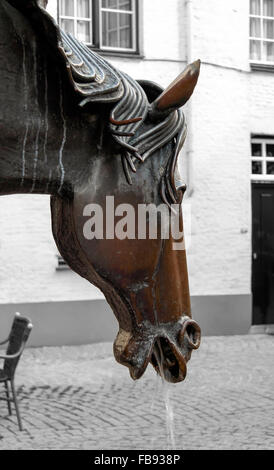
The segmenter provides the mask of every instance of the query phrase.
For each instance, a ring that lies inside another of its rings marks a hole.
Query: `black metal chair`
[[[1,342],[0,345],[8,343],[5,355],[0,353],[0,359],[4,359],[3,367],[0,371],[0,383],[3,383],[5,387],[6,397],[0,397],[1,400],[7,401],[9,414],[12,415],[11,402],[14,402],[18,424],[20,431],[23,429],[22,424],[14,382],[15,371],[32,329],[31,321],[26,317],[22,316],[16,312],[13,322],[10,333],[7,339]]]

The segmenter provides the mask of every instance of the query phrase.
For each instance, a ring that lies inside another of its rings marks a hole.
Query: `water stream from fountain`
[[[155,347],[155,354],[159,369],[163,395],[165,406],[166,425],[167,431],[168,445],[168,449],[175,450],[176,448],[175,436],[174,427],[174,418],[173,405],[170,398],[170,388],[171,384],[166,381],[164,377],[163,365],[164,359],[162,351],[160,344],[160,340],[157,340],[159,348],[160,355]]]

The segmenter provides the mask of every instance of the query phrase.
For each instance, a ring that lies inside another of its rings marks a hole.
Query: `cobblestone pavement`
[[[108,343],[73,347],[29,349],[24,352],[16,376],[24,431],[18,432],[15,416],[8,417],[5,402],[0,401],[0,449],[169,449],[173,447],[177,449],[274,449],[274,336],[262,335],[249,336],[205,337],[199,350],[193,352],[186,381],[179,384],[164,384],[155,374],[151,367],[140,381],[134,382],[130,379],[127,369],[116,363],[112,355],[112,345]]]

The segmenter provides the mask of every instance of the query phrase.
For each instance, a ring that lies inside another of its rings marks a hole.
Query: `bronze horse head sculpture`
[[[186,377],[186,365],[193,349],[198,349],[200,342],[200,328],[191,317],[191,311],[185,250],[173,250],[174,237],[170,231],[164,240],[159,234],[155,238],[116,237],[85,237],[83,229],[91,213],[86,210],[92,203],[105,208],[107,196],[113,196],[115,208],[130,204],[134,209],[143,204],[166,205],[169,219],[172,215],[172,204],[181,204],[185,187],[176,174],[177,159],[186,135],[185,118],[179,109],[190,98],[198,79],[200,62],[193,63],[164,91],[157,85],[148,81],[137,81],[117,70],[101,57],[69,35],[63,32],[36,0],[2,0],[0,7],[0,150],[0,195],[22,193],[51,195],[52,226],[54,238],[61,254],[72,269],[102,290],[119,323],[119,331],[114,344],[114,354],[117,361],[127,366],[133,379],[140,378],[149,363],[170,382],[179,382]],[[182,215],[180,211],[179,220],[182,230]],[[157,229],[160,222],[156,217]]]

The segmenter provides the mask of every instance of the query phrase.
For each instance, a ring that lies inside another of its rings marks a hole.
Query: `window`
[[[274,0],[250,0],[250,61],[253,62],[265,64],[270,64],[274,65]]]
[[[68,270],[70,269],[66,262],[59,253],[58,255],[57,253],[57,265],[56,270],[59,271]]]
[[[92,44],[92,24],[91,20],[92,16],[91,7],[92,0],[60,0],[59,20],[61,28],[68,33],[70,33],[81,41],[82,41],[88,44]]]
[[[251,138],[251,180],[274,180],[274,136],[269,138]]]
[[[104,50],[127,52],[137,52],[137,0],[59,0],[59,23],[62,29],[89,45]]]
[[[113,48],[125,50],[136,50],[135,39],[135,34],[134,30],[135,20],[134,2],[131,0],[100,0],[100,10],[101,38],[101,48]]]

